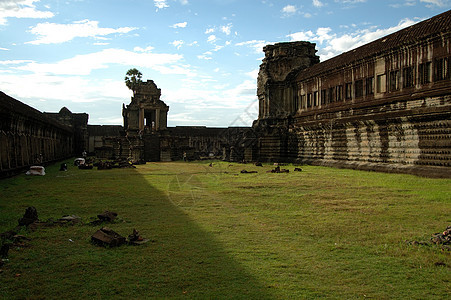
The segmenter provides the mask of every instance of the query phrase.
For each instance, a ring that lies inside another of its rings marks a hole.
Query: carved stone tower
[[[167,129],[167,116],[169,108],[164,102],[160,100],[161,91],[152,80],[147,80],[147,82],[143,82],[139,85],[137,87],[129,105],[123,107],[124,128],[128,136],[140,135],[156,133],[158,131]]]
[[[259,70],[257,85],[257,94],[259,101],[259,120],[271,118],[284,118],[296,111],[295,103],[296,103],[297,92],[293,77],[301,70],[309,67],[319,62],[319,58],[316,54],[315,48],[316,44],[308,42],[285,42],[265,46],[263,49],[265,56]]]

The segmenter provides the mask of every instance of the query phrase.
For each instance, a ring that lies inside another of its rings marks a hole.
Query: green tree
[[[133,91],[134,96],[135,95],[136,89],[137,86],[142,82],[141,77],[142,79],[142,73],[138,70],[136,68],[132,68],[127,71],[125,78],[125,83],[128,88]]]

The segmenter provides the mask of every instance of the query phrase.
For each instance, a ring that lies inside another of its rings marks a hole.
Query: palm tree
[[[135,68],[128,70],[125,77],[125,83],[128,88],[133,91],[133,95],[135,95],[137,86],[142,83],[141,77],[142,79],[142,73],[138,70]]]

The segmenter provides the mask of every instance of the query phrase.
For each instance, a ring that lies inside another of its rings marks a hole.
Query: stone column
[[[160,109],[156,109],[155,116],[155,130],[158,131],[160,126]]]
[[[140,108],[139,111],[139,125],[138,127],[140,131],[144,130],[144,125],[145,127],[144,120],[144,108]]]

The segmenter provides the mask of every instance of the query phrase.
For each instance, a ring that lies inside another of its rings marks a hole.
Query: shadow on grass
[[[107,249],[90,244],[89,237],[97,228],[88,225],[50,228],[31,234],[33,238],[32,245],[28,248],[14,250],[11,255],[11,261],[0,278],[0,295],[7,298],[16,297],[75,298],[98,297],[176,298],[180,297],[201,298],[241,298],[262,299],[273,298],[271,290],[260,283],[224,250],[214,236],[204,230],[169,200],[165,194],[150,184],[146,178],[136,170],[81,171],[72,169],[74,176],[60,177],[56,171],[50,171],[46,177],[22,181],[23,188],[34,196],[23,202],[18,195],[18,206],[35,205],[43,216],[53,216],[61,211],[55,207],[63,207],[68,214],[75,213],[83,217],[95,215],[105,209],[115,210],[125,222],[107,225],[125,237],[135,228],[152,241],[142,246],[125,246]],[[53,198],[48,195],[59,195]]]
[[[154,248],[148,257],[143,257],[152,268],[150,277],[155,276],[159,278],[160,293],[155,295],[176,296],[184,293],[191,296],[201,296],[217,298],[270,298],[270,290],[259,283],[239,264],[232,259],[224,250],[212,234],[205,231],[186,214],[184,210],[174,204],[174,199],[170,199],[160,191],[151,186],[143,176],[137,176],[134,184],[147,188],[148,201],[139,213],[142,218],[150,221],[152,225],[149,229],[158,235],[154,236],[156,242],[148,247],[149,251]]]

